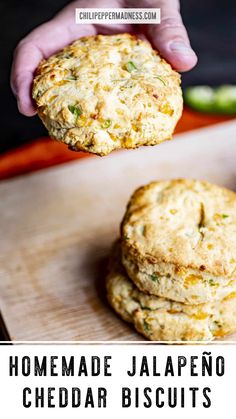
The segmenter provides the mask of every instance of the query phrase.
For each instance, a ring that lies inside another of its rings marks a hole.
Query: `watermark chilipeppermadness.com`
[[[161,19],[160,12],[159,8],[108,8],[76,8],[75,13],[75,19],[77,24],[100,24],[104,23],[109,24],[159,24]]]

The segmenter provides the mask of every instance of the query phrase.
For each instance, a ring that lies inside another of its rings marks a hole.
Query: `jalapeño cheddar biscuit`
[[[115,149],[124,148],[134,148],[144,145],[154,145],[171,138],[175,126],[182,113],[182,95],[180,85],[180,77],[149,43],[128,34],[105,36],[100,35],[81,38],[61,51],[40,63],[35,76],[32,95],[36,102],[39,115],[49,132],[50,136],[66,144],[75,151],[82,150],[101,155],[106,155]]]
[[[211,340],[215,338],[220,338],[232,332],[236,331],[236,292],[230,294],[220,301],[196,305],[191,305],[175,302],[168,299],[146,294],[140,291],[128,277],[120,261],[120,254],[119,244],[117,244],[113,251],[106,283],[108,299],[110,303],[117,313],[126,321],[132,323],[138,331],[150,340],[173,341],[190,341]]]
[[[154,182],[137,190],[132,196],[122,223],[121,231],[122,247],[122,262],[129,276],[141,291],[187,304],[197,304],[220,300],[229,294],[236,291],[236,194],[226,189],[201,181],[179,179],[167,181]]]

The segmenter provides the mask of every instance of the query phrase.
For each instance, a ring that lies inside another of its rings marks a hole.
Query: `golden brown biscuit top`
[[[122,223],[121,231],[124,249],[140,261],[153,264],[162,262],[174,264],[178,273],[189,268],[207,272],[217,276],[222,275],[236,279],[236,239],[236,194],[224,188],[202,181],[179,179],[175,180],[154,182],[135,191],[128,205],[126,213]]]
[[[36,72],[32,93],[37,105],[39,114],[52,136],[66,143],[75,149],[80,148],[103,155],[118,147],[133,148],[143,144],[155,144],[165,139],[170,138],[176,123],[182,113],[182,95],[180,87],[180,77],[149,43],[128,34],[106,36],[101,35],[81,38],[49,58],[41,62]]]

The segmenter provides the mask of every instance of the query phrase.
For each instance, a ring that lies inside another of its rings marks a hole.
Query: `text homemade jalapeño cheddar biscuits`
[[[66,144],[73,150],[82,150],[101,155],[107,155],[113,150],[123,148],[134,148],[144,145],[154,145],[171,138],[173,132],[182,112],[182,94],[180,86],[180,76],[171,67],[148,43],[128,34],[119,34],[110,36],[101,35],[81,38],[58,53],[41,62],[37,70],[33,85],[33,98],[35,99],[39,115],[49,132],[50,136]]]

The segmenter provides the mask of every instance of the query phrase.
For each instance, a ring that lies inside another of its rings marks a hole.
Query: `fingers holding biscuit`
[[[21,113],[26,116],[31,116],[35,115],[36,111],[34,104],[31,98],[31,90],[34,73],[40,61],[44,58],[48,57],[66,45],[72,42],[80,36],[94,35],[96,31],[92,25],[85,25],[81,28],[75,26],[74,30],[70,25],[66,26],[52,20],[40,26],[33,31],[22,40],[20,42],[15,49],[12,66],[10,83],[13,92],[17,99],[18,108]]]
[[[14,53],[14,56],[11,73],[11,87],[13,92],[17,99],[18,108],[21,113],[27,116],[32,116],[36,113],[36,109],[34,108],[34,104],[31,98],[31,87],[33,76],[34,71],[40,61],[43,57],[42,52],[32,42],[22,41],[18,45]]]
[[[175,0],[168,0],[160,2],[161,14],[161,23],[158,25],[148,25],[146,32],[147,32],[147,36],[153,45],[168,62],[178,71],[188,71],[196,65],[197,61],[197,57],[190,44],[189,38],[181,17],[179,9],[179,1]]]

